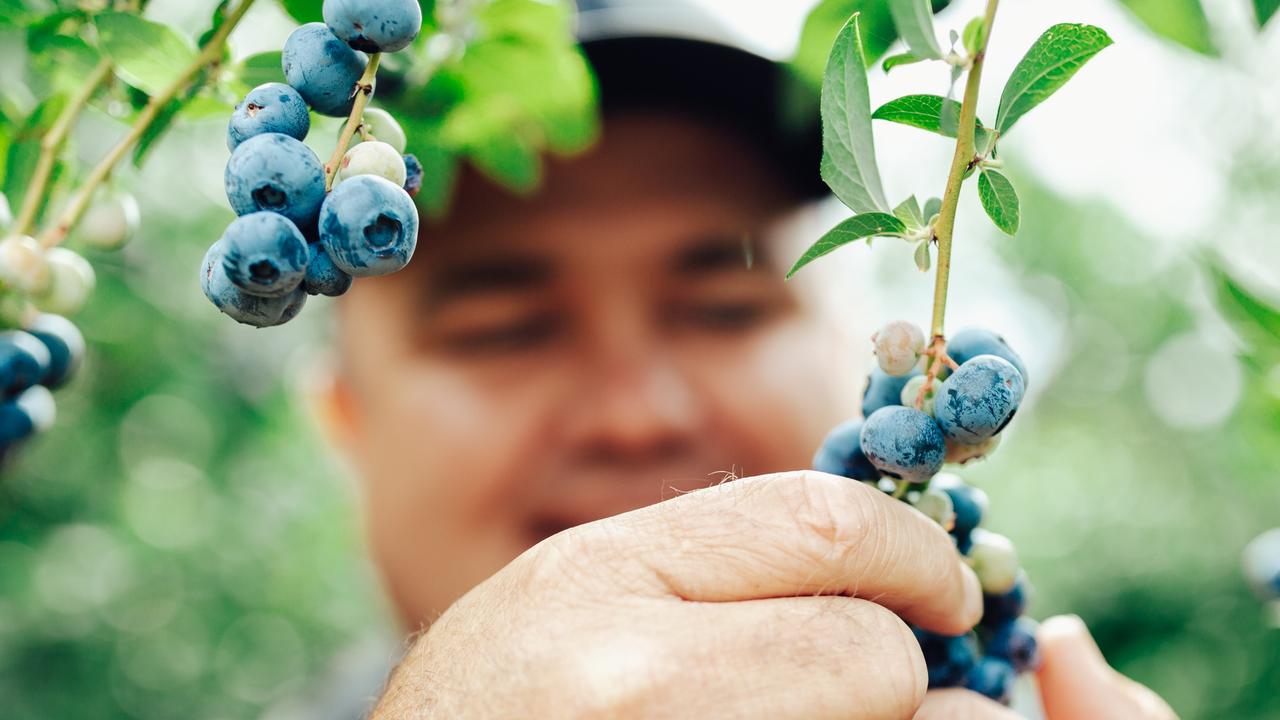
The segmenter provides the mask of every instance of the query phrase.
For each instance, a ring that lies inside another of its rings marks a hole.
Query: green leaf
[[[1280,0],[1253,0],[1253,2],[1259,27],[1264,27],[1280,8]]]
[[[831,49],[840,31],[853,14],[859,14],[865,65],[870,65],[883,55],[898,37],[885,0],[822,0],[809,13],[803,26],[796,54],[791,63],[800,76],[816,86],[821,83]]]
[[[1218,305],[1227,317],[1255,350],[1267,347],[1275,347],[1280,341],[1280,309],[1262,300],[1231,277],[1225,270],[1221,258],[1213,258],[1208,264],[1217,291]]]
[[[930,268],[932,259],[930,249],[930,241],[926,240],[920,242],[916,247],[913,258],[918,269],[923,272],[927,272]]]
[[[55,95],[38,105],[13,133],[6,153],[5,170],[0,188],[14,210],[22,205],[41,152],[41,140],[54,123],[66,104],[66,96]],[[60,159],[55,170],[55,175],[60,171],[63,165]],[[41,202],[48,202],[46,197]]]
[[[915,195],[911,195],[893,210],[893,215],[904,223],[905,226],[911,229],[917,229],[923,227],[925,223],[921,208]]]
[[[892,235],[901,236],[907,229],[900,220],[889,214],[872,212],[856,215],[842,222],[813,244],[796,262],[786,275],[789,279],[800,269],[814,260],[827,254],[848,243],[878,235]]]
[[[958,130],[957,125],[960,107],[958,102],[935,95],[911,95],[892,100],[878,108],[872,115],[873,119],[889,121],[922,129],[947,137],[955,138]],[[978,147],[983,147],[991,134],[979,121],[975,129],[975,142]]]
[[[820,168],[822,178],[842,202],[856,213],[888,210],[876,161],[872,131],[866,70],[858,29],[859,21],[855,14],[840,32],[831,51],[823,84],[821,102],[823,153]]]
[[[235,68],[234,75],[248,90],[265,83],[278,82],[284,82],[281,55],[281,51],[270,51],[253,55],[243,59]]]
[[[942,58],[942,51],[938,44],[933,25],[933,15],[929,0],[888,0],[889,7],[896,29],[914,55],[921,58],[938,59]]]
[[[972,19],[965,27],[962,34],[962,43],[967,52],[973,55],[984,42],[985,28],[985,22],[983,16],[979,16]]]
[[[918,57],[909,52],[887,56],[882,64],[882,68],[885,73],[889,72],[894,68],[903,65],[912,64],[924,61],[926,58]]]
[[[541,177],[541,164],[537,151],[515,136],[501,138],[493,138],[489,141],[474,148],[470,155],[471,160],[480,171],[517,192],[528,193],[536,189]]]
[[[990,170],[984,170],[980,175],[978,185],[980,200],[989,217],[1000,230],[1010,235],[1016,235],[1020,221],[1019,199],[1011,183],[1003,174]]]
[[[97,16],[95,20],[99,33],[99,47],[114,61],[116,74],[125,82],[152,96],[166,88],[196,56],[196,52],[189,40],[166,25],[146,20],[132,14],[121,12],[106,12]]]
[[[1207,55],[1215,56],[1219,53],[1213,43],[1210,27],[1200,0],[1119,0],[1124,6],[1153,32],[1197,52]]]
[[[1059,24],[1050,28],[1036,41],[1016,67],[1003,90],[995,127],[1001,135],[1006,134],[1016,121],[1059,89],[1091,58],[1113,42],[1101,28],[1079,24]]]
[[[925,203],[923,209],[923,215],[927,222],[940,213],[942,202],[941,198],[935,197],[931,197]]]
[[[323,0],[280,0],[281,4],[286,12],[300,24],[323,21],[322,10]]]

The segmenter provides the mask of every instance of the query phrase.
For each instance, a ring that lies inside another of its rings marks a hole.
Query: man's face
[[[341,439],[364,481],[371,547],[404,620],[425,623],[532,544],[561,529],[640,507],[725,478],[806,467],[824,432],[848,411],[825,386],[834,366],[819,322],[784,281],[773,244],[760,238],[792,203],[754,155],[723,131],[674,117],[633,115],[608,119],[600,145],[581,158],[551,164],[539,195],[519,200],[469,177],[446,224],[427,227],[411,267],[390,277],[360,280],[340,305],[341,373],[335,386]]]

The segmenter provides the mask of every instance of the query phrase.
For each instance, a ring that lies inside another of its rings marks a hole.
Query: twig
[[[380,52],[370,55],[366,69],[353,90],[355,100],[350,114],[339,137],[335,150],[325,168],[325,191],[331,190],[338,169],[352,139],[357,131],[363,124],[363,114],[374,92],[374,83],[380,60]]]

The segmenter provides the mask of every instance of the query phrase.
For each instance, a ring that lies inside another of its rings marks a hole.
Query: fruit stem
[[[86,80],[59,115],[41,141],[41,150],[34,173],[24,195],[22,207],[12,229],[13,235],[28,235],[34,226],[41,202],[47,192],[58,154],[78,117],[96,91],[111,75],[113,64],[110,58],[104,57],[92,71]]]
[[[374,92],[374,84],[380,60],[381,53],[373,53],[369,58],[366,69],[353,90],[355,100],[350,114],[338,140],[335,150],[325,168],[325,188],[327,193],[332,189],[336,173],[352,139],[363,123],[363,114]]]
[[[159,93],[151,97],[127,133],[121,138],[92,170],[65,210],[59,215],[55,223],[45,228],[37,240],[45,250],[62,242],[87,210],[95,191],[110,175],[116,166],[181,91],[187,88],[197,74],[206,67],[221,61],[227,38],[256,0],[241,0],[193,60],[179,74],[174,80]]]
[[[938,248],[931,330],[933,347],[945,348],[944,335],[945,312],[951,262],[951,248],[960,192],[965,176],[975,158],[975,142],[976,108],[985,56],[999,0],[988,0],[983,20],[984,24],[980,46],[974,49],[961,108],[955,152],[946,185],[938,218],[934,226],[933,239],[937,242]],[[940,353],[934,355],[933,365],[941,364],[942,358]]]

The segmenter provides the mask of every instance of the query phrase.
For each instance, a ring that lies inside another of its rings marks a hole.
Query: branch
[[[370,55],[367,67],[353,90],[355,100],[352,109],[341,133],[336,147],[329,161],[325,166],[325,192],[331,191],[338,169],[352,139],[358,129],[362,127],[364,112],[374,92],[374,83],[380,60],[380,52]]]
[[[62,242],[87,210],[95,191],[108,177],[134,144],[140,139],[166,106],[191,83],[195,76],[205,67],[220,61],[227,37],[240,22],[255,0],[242,0],[218,29],[194,60],[183,69],[175,80],[161,92],[150,99],[130,129],[92,170],[84,183],[54,224],[47,227],[38,238],[40,245],[47,250]]]

